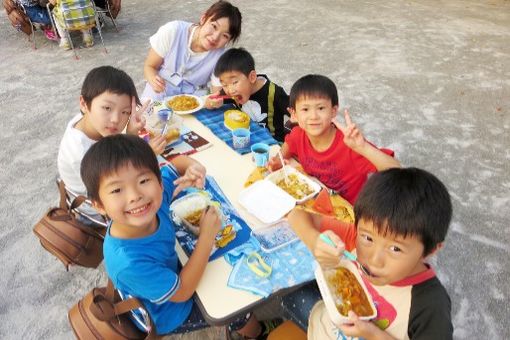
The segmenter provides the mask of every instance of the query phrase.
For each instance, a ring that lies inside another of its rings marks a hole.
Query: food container
[[[338,326],[349,322],[347,315],[343,315],[340,310],[345,308],[346,312],[351,309],[356,312],[361,320],[370,320],[376,317],[377,311],[373,301],[366,287],[356,266],[353,262],[342,258],[340,267],[332,269],[323,270],[318,264],[315,271],[315,277],[329,316],[333,323]],[[342,299],[342,294],[354,296],[346,299]],[[349,283],[343,278],[349,278],[354,281]],[[358,310],[363,305],[364,312]],[[362,305],[358,300],[365,301]],[[341,275],[337,273],[338,270],[347,272],[339,272]],[[356,302],[354,303],[347,302],[351,300]],[[340,281],[337,277],[341,277]]]
[[[297,236],[291,228],[287,220],[282,220],[263,228],[252,230],[252,236],[260,243],[262,251],[269,253],[286,246],[291,243],[298,240]]]
[[[276,184],[279,180],[284,178],[283,169],[269,174],[264,180],[260,180],[254,183],[242,191],[239,196],[239,201],[242,206],[261,221],[266,224],[273,223],[283,218],[297,203],[301,203],[312,197],[320,191],[320,185],[305,176],[290,166],[286,166],[285,170],[291,175],[295,176],[300,182],[307,184],[312,191],[304,197],[297,199],[292,196]]]
[[[313,197],[320,192],[321,186],[291,166],[287,165],[285,167],[268,175],[265,179],[277,185],[281,189],[293,197],[296,201],[296,203],[300,204]],[[288,185],[285,181],[285,173],[287,173],[289,180]]]
[[[238,110],[228,110],[224,112],[224,126],[231,130],[234,130],[238,128],[242,128],[249,129],[250,123],[250,118],[248,114],[242,111]]]
[[[172,218],[174,222],[184,226],[194,234],[199,235],[199,221],[206,208],[211,204],[211,200],[210,196],[202,192],[193,192],[182,197],[176,200],[170,205],[170,209],[172,212]]]
[[[176,115],[171,113],[171,110],[165,109],[161,109],[156,112],[146,117],[146,129],[149,133],[150,138],[157,134],[164,134],[166,139],[167,143],[170,144],[180,139],[180,132],[182,127],[182,123],[183,119]]]

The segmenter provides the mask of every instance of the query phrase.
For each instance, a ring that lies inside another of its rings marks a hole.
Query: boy
[[[368,339],[451,339],[453,331],[451,320],[451,303],[447,292],[426,260],[442,248],[452,215],[452,205],[447,189],[434,175],[416,168],[393,168],[374,174],[366,183],[354,207],[356,219],[355,225],[346,225],[330,218],[316,220],[296,209],[289,216],[291,226],[312,251],[322,267],[334,267],[338,262],[344,249],[355,249],[360,273],[377,307],[377,318],[371,322],[359,320],[353,312],[349,312],[349,324],[333,325],[328,316],[322,301],[315,305],[309,317],[308,338],[313,339],[334,339],[350,337]],[[337,246],[333,247],[320,240],[320,231],[327,233]]]
[[[336,121],[338,106],[338,96],[335,84],[327,77],[320,75],[308,75],[299,79],[292,87],[290,95],[290,107],[291,119],[299,124],[286,137],[281,149],[284,160],[295,156],[306,173],[315,177],[328,187],[336,191],[353,205],[358,194],[370,173],[393,167],[400,167],[399,162],[392,157],[392,152],[388,150],[380,150],[365,140],[361,132],[351,120],[346,109],[345,114],[346,127]],[[272,170],[281,166],[277,155],[270,160],[269,166]]]
[[[290,131],[284,126],[288,119],[288,114],[287,109],[289,102],[289,97],[283,88],[270,81],[266,75],[258,75],[255,69],[255,63],[253,58],[249,52],[242,48],[233,48],[226,51],[219,59],[215,67],[214,74],[220,80],[223,90],[226,95],[233,97],[236,103],[242,106],[242,110],[250,116],[251,120],[268,129],[277,141],[283,142],[285,135]],[[213,106],[220,106],[224,103],[220,101]]]
[[[187,186],[203,187],[205,178],[205,167],[187,156],[180,156],[172,159],[172,163],[182,177],[178,178],[166,167],[160,172],[157,159],[149,146],[139,137],[128,135],[114,135],[103,138],[91,147],[84,157],[81,166],[81,174],[94,207],[103,214],[108,215],[111,219],[104,241],[104,261],[107,274],[123,296],[134,296],[140,299],[155,324],[157,334],[182,333],[208,326],[191,298],[194,293],[207,264],[217,233],[221,226],[220,216],[214,207],[207,208],[200,221],[199,234],[195,249],[184,267],[180,271],[175,246],[175,230],[169,216],[170,202],[179,190]],[[262,332],[261,326],[252,315],[242,317],[231,326],[241,334],[254,338]],[[147,327],[140,314],[136,314],[134,321],[140,329],[147,331]]]
[[[148,103],[141,107],[137,108],[140,103],[135,86],[131,77],[121,70],[110,66],[102,66],[93,69],[88,73],[83,83],[79,100],[81,113],[74,116],[68,124],[60,144],[57,161],[59,176],[64,182],[67,189],[78,195],[87,195],[85,187],[80,176],[80,166],[83,156],[88,149],[101,138],[109,135],[122,133],[125,128],[128,134],[136,134],[145,124],[142,114]],[[83,203],[79,210],[98,221],[102,221],[104,219],[91,207]],[[155,153],[162,153],[165,144],[164,137],[159,136],[150,141]],[[86,223],[89,221],[81,219]]]

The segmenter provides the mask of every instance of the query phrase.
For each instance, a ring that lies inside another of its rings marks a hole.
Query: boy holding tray
[[[336,85],[328,78],[321,75],[308,75],[299,79],[292,87],[290,95],[290,106],[291,118],[299,124],[285,138],[285,142],[282,146],[281,151],[284,159],[296,158],[306,173],[319,179],[323,184],[339,193],[353,205],[361,188],[371,173],[394,167],[399,167],[400,163],[392,157],[393,152],[389,150],[379,149],[367,141],[359,129],[352,121],[347,111],[345,111],[345,126],[336,120],[338,105],[338,95]],[[269,167],[274,170],[282,166],[277,155],[269,161]]]
[[[453,331],[451,320],[451,302],[447,292],[426,260],[442,248],[453,212],[449,194],[444,184],[432,174],[417,168],[393,168],[372,175],[363,188],[354,207],[356,219],[355,225],[347,225],[331,218],[314,218],[300,210],[294,209],[289,216],[290,224],[302,240],[311,250],[322,268],[335,268],[339,263],[344,249],[355,250],[357,257],[356,266],[377,308],[377,315],[373,321],[363,321],[352,311],[348,312],[348,323],[338,325],[331,322],[323,302],[318,302],[313,308],[309,316],[308,339],[349,339],[353,338],[374,339],[451,339]],[[322,240],[320,232],[326,233],[335,245],[330,245]],[[295,305],[294,308],[304,312],[305,305]]]

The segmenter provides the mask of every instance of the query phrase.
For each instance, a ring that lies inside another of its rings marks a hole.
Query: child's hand
[[[346,125],[342,125],[336,118],[332,119],[332,123],[345,135],[343,140],[346,145],[355,151],[364,147],[366,142],[364,137],[361,132],[358,128],[355,123],[353,123],[350,117],[349,113],[347,109],[345,109],[344,114]]]
[[[218,91],[206,97],[205,104],[205,108],[210,109],[215,109],[221,107],[223,104],[223,98],[214,98],[220,96],[220,91]]]
[[[352,337],[357,337],[365,339],[381,338],[386,339],[389,334],[385,332],[380,329],[373,323],[368,321],[360,320],[358,316],[352,311],[348,311],[348,316],[350,322],[345,324],[339,325],[339,329],[343,332],[344,335]]]
[[[315,241],[312,251],[313,255],[322,267],[326,269],[329,268],[334,268],[338,266],[341,259],[342,253],[345,249],[345,246],[341,239],[333,232],[329,230],[323,232],[335,243],[335,247],[327,243],[318,236]]]
[[[148,80],[148,81],[150,85],[156,93],[160,93],[164,91],[166,87],[166,83],[164,79],[157,74],[153,78]]]
[[[157,134],[149,140],[149,144],[156,155],[160,155],[164,150],[167,144],[166,137],[160,134]]]
[[[214,241],[215,238],[221,227],[221,220],[220,215],[215,207],[209,205],[201,218],[199,226],[199,238],[204,238],[207,240]]]
[[[278,155],[271,157],[268,162],[267,167],[271,172],[281,169],[283,166]],[[286,159],[284,159],[284,165],[290,164],[290,160]]]
[[[173,196],[175,197],[178,193],[186,188],[191,186],[199,188],[203,188],[205,181],[205,177],[206,171],[205,167],[200,164],[192,164],[186,169],[185,174],[177,179],[173,183],[178,186],[175,188]]]
[[[134,97],[132,97],[131,114],[128,124],[127,129],[127,133],[132,134],[137,134],[141,129],[145,127],[145,122],[146,124],[145,118],[143,115],[150,103],[150,99],[143,103],[141,107],[137,107],[136,101]]]

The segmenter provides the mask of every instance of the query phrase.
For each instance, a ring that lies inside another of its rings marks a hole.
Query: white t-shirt
[[[64,181],[66,188],[79,195],[87,196],[87,192],[84,184],[81,178],[80,172],[81,162],[85,153],[96,141],[88,137],[81,131],[75,128],[76,123],[83,118],[83,114],[78,114],[71,119],[67,126],[60,144],[57,161],[59,176]],[[80,206],[80,210],[90,215],[98,215],[97,211],[84,203]]]
[[[172,21],[160,27],[156,33],[150,37],[150,43],[152,48],[163,60],[170,50],[176,35],[178,27],[178,21]],[[207,56],[209,52],[208,51],[202,52],[196,52],[192,51],[190,47],[192,34],[190,34],[190,40],[188,43],[188,51],[191,59],[195,61],[199,61]],[[212,74],[211,77],[211,82],[212,86],[220,87],[221,85],[219,79]]]

